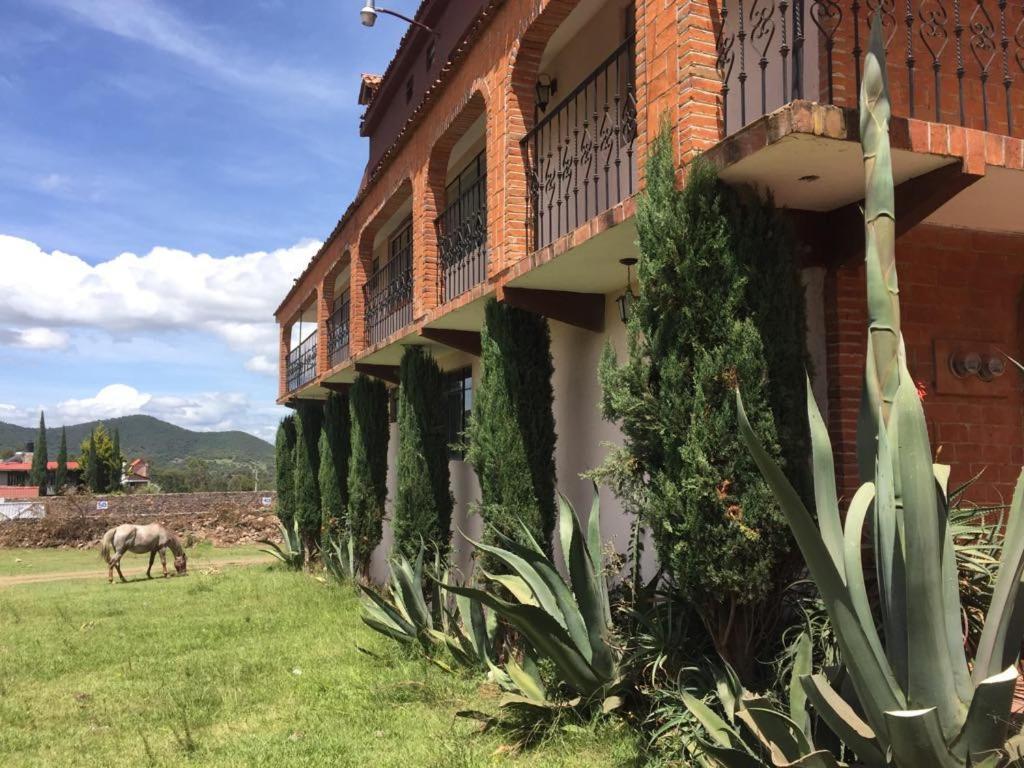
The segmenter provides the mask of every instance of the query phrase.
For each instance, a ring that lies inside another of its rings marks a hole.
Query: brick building
[[[642,188],[646,147],[664,122],[672,125],[680,170],[699,152],[713,159],[727,183],[750,184],[771,192],[794,222],[806,271],[810,351],[816,363],[814,387],[833,434],[844,493],[855,487],[854,436],[864,349],[862,170],[855,104],[870,12],[882,9],[894,106],[892,133],[904,329],[913,374],[922,384],[933,441],[954,467],[954,482],[985,470],[974,496],[983,502],[1007,497],[1024,458],[1020,377],[1005,366],[1003,354],[1019,355],[1024,256],[1024,5],[986,0],[833,1],[691,0],[423,0],[415,18],[437,34],[411,26],[383,77],[365,76],[360,93],[370,157],[359,193],[275,313],[281,329],[279,403],[322,397],[364,373],[393,382],[404,345],[427,344],[452,379],[452,400],[467,404],[479,375],[479,334],[484,303],[490,296],[546,316],[551,320],[559,487],[579,504],[590,494],[579,473],[598,464],[618,432],[598,416],[597,360],[608,339],[623,353],[625,333],[614,303],[627,284],[622,258],[635,257],[634,195]],[[457,527],[475,530],[479,520],[465,515],[477,492],[472,470],[456,458],[451,465]],[[604,491],[609,534],[621,550],[627,526]]]

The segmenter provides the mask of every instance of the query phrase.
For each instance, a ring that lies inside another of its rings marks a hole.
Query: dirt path
[[[13,576],[0,576],[0,589],[25,584],[43,583],[70,580],[91,579],[106,580],[106,568],[101,566],[90,570],[24,574]],[[190,565],[190,571],[202,571],[212,567],[251,565],[271,562],[270,556],[251,556],[253,557],[214,558]],[[140,579],[145,580],[146,565],[138,567],[122,566],[125,577],[130,581]],[[155,563],[153,569],[154,579],[162,578],[161,564]]]

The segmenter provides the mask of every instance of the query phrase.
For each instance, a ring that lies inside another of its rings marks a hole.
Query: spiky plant
[[[282,542],[279,544],[268,539],[260,539],[258,543],[263,544],[270,548],[260,550],[271,555],[290,570],[301,570],[304,563],[304,556],[301,537],[297,521],[293,521],[292,528],[290,529],[279,523],[279,527],[281,534]]]

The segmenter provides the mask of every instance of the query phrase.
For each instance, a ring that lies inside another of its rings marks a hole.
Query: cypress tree
[[[68,459],[66,428],[62,426],[57,462],[55,481],[55,492],[60,495],[67,484],[68,476],[68,471],[67,467]]]
[[[351,455],[348,474],[348,521],[350,534],[353,538],[355,559],[364,576],[368,571],[371,557],[382,536],[382,523],[387,492],[387,456],[389,436],[388,391],[382,382],[361,375],[357,377],[350,390],[349,397],[351,424]]]
[[[775,596],[791,576],[788,529],[777,505],[738,436],[734,392],[740,384],[752,424],[775,459],[783,456],[776,421],[794,442],[787,448],[788,470],[795,477],[808,470],[802,372],[806,359],[803,296],[792,261],[793,246],[769,204],[723,186],[713,168],[700,158],[689,165],[684,190],[676,189],[670,134],[666,131],[654,143],[647,170],[647,187],[638,204],[637,223],[641,256],[639,267],[640,292],[627,325],[629,360],[620,367],[609,344],[601,363],[602,413],[621,424],[626,446],[612,453],[600,471],[626,505],[650,528],[662,565],[670,571],[681,596],[694,606],[711,634],[717,651],[748,680],[753,670],[754,649],[775,631],[779,611]]]
[[[346,535],[348,496],[347,482],[350,453],[351,429],[348,398],[346,394],[332,392],[325,401],[323,424],[320,445],[320,458],[319,481],[323,516],[322,527],[325,535],[338,537]]]
[[[29,480],[30,484],[38,487],[40,496],[45,496],[47,489],[47,475],[48,453],[46,441],[46,428],[44,415],[41,411],[36,441],[34,447],[33,457]]]
[[[102,422],[94,428],[89,437],[81,444],[81,454],[86,464],[86,480],[91,493],[105,493],[109,491],[111,486],[111,470],[114,452],[113,443]]]
[[[290,532],[293,528],[295,509],[294,487],[296,431],[294,415],[288,415],[281,420],[277,432],[275,446],[275,463],[277,503],[276,507],[277,515],[283,526]]]
[[[100,471],[96,445],[96,430],[94,427],[87,441],[86,449],[83,453],[86,466],[86,483],[91,493],[96,493],[100,492]]]
[[[415,558],[422,544],[435,549],[445,556],[449,550],[452,509],[454,502],[450,488],[447,437],[447,424],[443,407],[444,385],[443,375],[434,358],[420,347],[406,347],[401,360],[398,417],[397,489],[393,526],[396,549],[407,557]]]
[[[120,448],[119,430],[115,428],[113,433],[112,444],[112,452],[108,470],[109,474],[108,490],[112,492],[120,490],[124,463]]]
[[[323,409],[320,404],[302,400],[296,409],[295,488],[295,514],[308,563],[314,557],[319,548],[321,522],[322,518],[319,484],[319,443],[323,414]]]
[[[553,394],[551,379],[553,371],[548,323],[543,317],[490,300],[485,309],[485,321],[481,336],[482,377],[469,425],[467,459],[474,466],[481,486],[481,512],[488,525],[521,542],[525,539],[523,525],[549,555],[556,516],[555,424],[552,410]],[[498,568],[498,564],[485,556],[484,561],[489,568]],[[485,532],[484,540],[491,540],[493,535],[489,527]]]

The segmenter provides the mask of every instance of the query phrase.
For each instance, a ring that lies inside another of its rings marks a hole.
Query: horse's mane
[[[182,546],[179,539],[176,534],[166,529],[167,531],[167,544],[168,546],[176,556],[185,556],[184,548]]]

